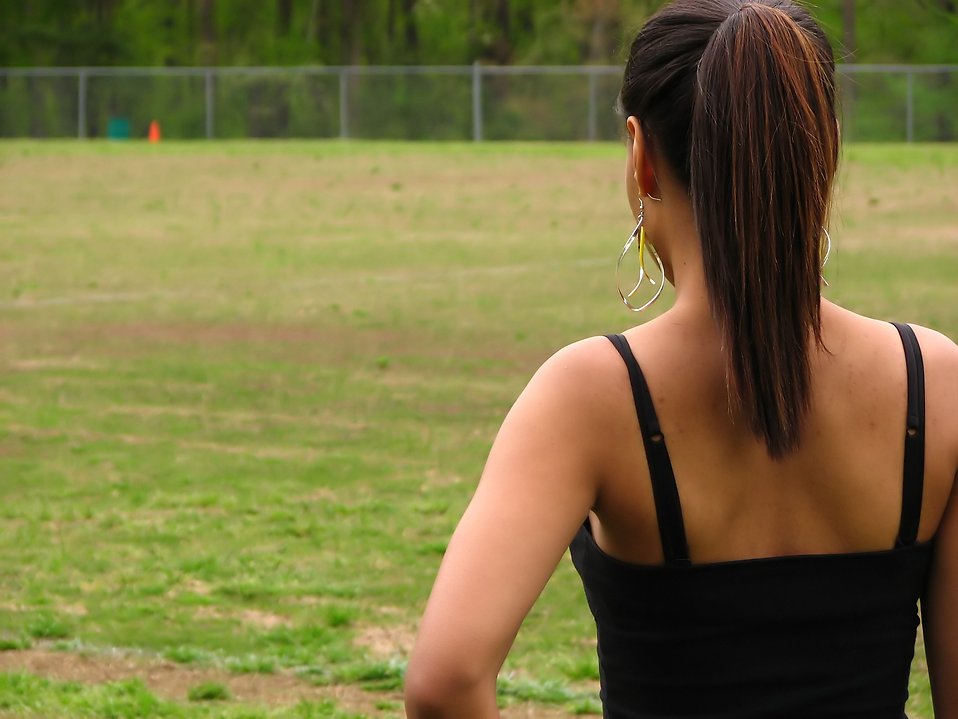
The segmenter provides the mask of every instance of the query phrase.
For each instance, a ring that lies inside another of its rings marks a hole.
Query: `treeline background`
[[[211,66],[470,65],[621,65],[635,30],[666,0],[0,0],[0,67]],[[472,121],[469,77],[351,75],[345,99],[336,78],[277,73],[273,76],[217,78],[215,137],[322,137],[343,134],[340,107],[350,105],[350,137],[469,139]],[[142,135],[150,119],[161,118],[167,137],[202,137],[205,133],[203,78],[90,77],[86,111],[77,99],[77,77],[42,78],[0,74],[0,136],[77,136],[78,114],[86,116],[86,135],[102,136],[113,117],[130,118],[133,135]],[[805,3],[829,32],[840,63],[958,64],[958,0],[818,0]],[[906,78],[903,74],[846,76],[842,81],[846,138],[869,140],[903,140],[906,133],[906,98],[910,92],[916,140],[958,140],[958,72],[945,71]],[[577,77],[499,77],[483,80],[483,103],[488,139],[583,139],[587,85]],[[609,76],[601,81],[602,111],[599,139],[608,139],[620,130],[610,110],[619,80]]]
[[[0,66],[234,65],[465,64],[477,61],[493,64],[542,64],[619,63],[630,35],[665,0],[0,0]],[[954,0],[819,0],[806,3],[831,35],[842,60],[863,63],[958,63],[958,2]]]

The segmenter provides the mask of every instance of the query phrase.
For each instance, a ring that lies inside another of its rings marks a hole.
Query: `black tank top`
[[[671,462],[645,380],[624,336],[609,336],[627,365],[648,463],[665,563],[657,566],[628,563],[605,554],[594,541],[588,518],[571,544],[572,560],[582,579],[597,629],[602,704],[606,719],[785,719],[793,717],[824,719],[903,719],[918,622],[917,603],[923,589],[931,555],[931,543],[917,543],[924,475],[924,374],[919,345],[910,326],[896,324],[904,346],[908,378],[908,393],[901,520],[895,548],[863,553],[788,556],[704,564],[691,563]]]

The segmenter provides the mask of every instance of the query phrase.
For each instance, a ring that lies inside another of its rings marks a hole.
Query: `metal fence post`
[[[906,138],[908,143],[914,143],[914,74],[910,72],[907,75],[907,82],[906,86],[907,90],[906,131]]]
[[[212,139],[214,135],[214,113],[215,109],[214,80],[213,69],[207,68],[205,74],[205,121],[206,139]]]
[[[483,140],[482,107],[482,71],[480,63],[476,60],[473,64],[472,73],[472,106],[473,142],[480,142]]]
[[[79,139],[85,139],[87,135],[86,119],[87,111],[87,73],[85,69],[80,69],[78,73],[77,133]]]
[[[593,142],[597,140],[597,75],[596,71],[590,68],[588,76],[588,141]]]
[[[349,117],[348,94],[348,67],[339,67],[339,110],[340,138],[345,139],[349,138]]]

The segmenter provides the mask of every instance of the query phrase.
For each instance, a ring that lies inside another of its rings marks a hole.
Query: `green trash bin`
[[[107,134],[108,139],[115,140],[128,140],[131,135],[131,124],[129,118],[117,117],[112,117],[108,119]]]

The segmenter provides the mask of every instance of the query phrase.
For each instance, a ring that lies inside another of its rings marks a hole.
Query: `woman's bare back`
[[[781,461],[770,458],[765,447],[730,409],[720,342],[709,324],[667,314],[625,334],[649,384],[673,466],[693,562],[700,563],[797,554],[843,553],[890,549],[895,543],[901,511],[907,384],[903,344],[893,325],[859,316],[828,303],[823,303],[823,349],[814,354],[812,366],[812,402],[798,450]],[[597,345],[593,351],[607,353],[610,374],[615,376],[610,403],[620,429],[608,436],[609,464],[592,521],[598,544],[614,557],[651,565],[662,561],[649,475],[625,370],[612,347]],[[937,530],[954,484],[958,458],[958,365],[954,343],[925,328],[916,328],[924,357],[926,384],[926,440],[925,485],[918,541],[928,541]]]

